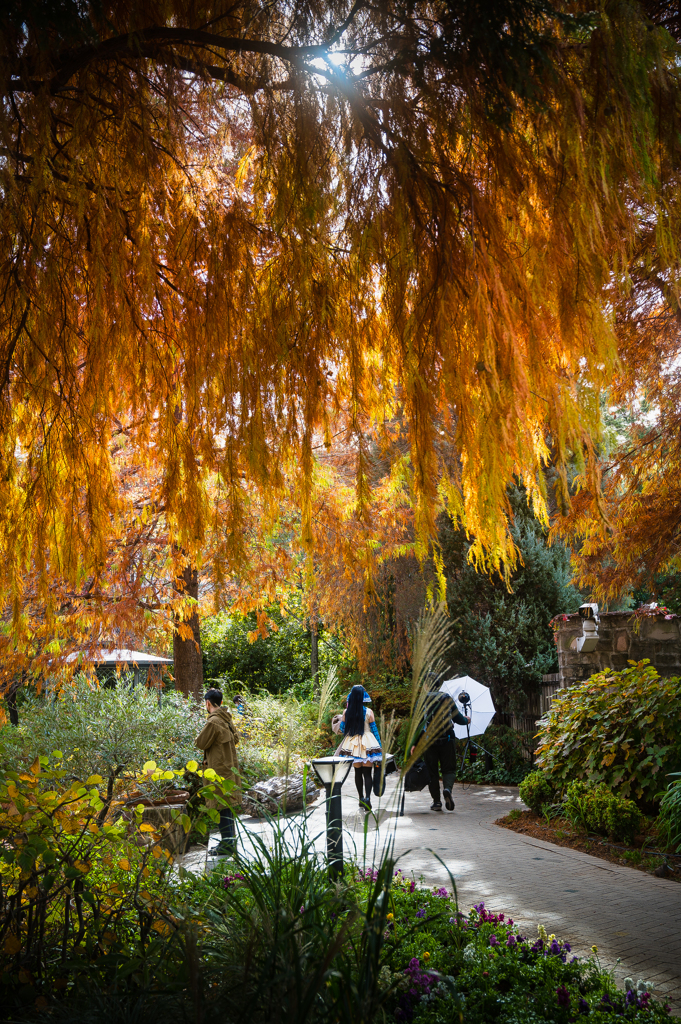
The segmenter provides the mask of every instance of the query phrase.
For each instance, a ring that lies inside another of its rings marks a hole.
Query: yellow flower
[[[556,937],[553,933],[548,936],[548,940],[549,942],[553,942],[554,941]]]
[[[393,921],[394,919],[394,914],[392,913],[388,913],[387,916],[387,920],[389,921]]]
[[[591,948],[593,953],[597,953],[598,949],[599,948],[595,945],[591,945],[593,946]]]
[[[423,959],[426,960],[430,959],[430,953],[426,951],[423,955]]]

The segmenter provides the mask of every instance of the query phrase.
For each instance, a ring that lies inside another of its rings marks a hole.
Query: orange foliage
[[[668,216],[673,190],[657,173],[675,155],[678,47],[636,7],[609,2],[586,23],[579,3],[558,3],[558,15],[502,0],[486,6],[485,38],[465,5],[414,2],[265,4],[211,0],[131,3],[105,0],[91,20],[65,5],[62,21],[33,22],[22,6],[5,13],[0,54],[0,580],[4,670],[48,667],[71,647],[150,632],[149,615],[182,607],[171,586],[186,559],[208,573],[217,601],[250,583],[253,544],[275,536],[283,504],[299,511],[299,544],[320,563],[325,543],[342,553],[350,589],[359,571],[369,596],[377,541],[385,557],[411,543],[420,558],[429,550],[437,510],[443,506],[474,535],[473,558],[491,569],[513,562],[505,484],[516,473],[539,514],[546,515],[542,468],[551,453],[567,498],[565,466],[572,457],[594,482],[599,390],[610,378],[617,354],[608,302],[629,288],[628,268],[644,232],[661,276],[676,264],[678,233]],[[316,505],[317,445],[341,432],[355,484],[328,485],[323,505]],[[372,489],[365,438],[397,419],[404,424],[404,450],[390,452],[390,469]],[[259,598],[276,591],[287,547],[268,540]]]

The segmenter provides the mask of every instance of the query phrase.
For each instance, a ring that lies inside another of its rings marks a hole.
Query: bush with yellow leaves
[[[107,803],[103,777],[95,774],[83,782],[71,780],[58,750],[52,757],[40,756],[27,771],[7,772],[0,781],[0,980],[5,1008],[40,1007],[62,989],[72,986],[78,977],[114,970],[122,954],[128,964],[145,961],[153,950],[167,949],[167,939],[177,930],[177,920],[170,909],[170,871],[174,860],[163,844],[163,830],[143,820],[144,805],[131,808],[128,820],[116,815],[121,808]],[[231,784],[220,781],[210,769],[201,774],[195,761],[187,766],[203,777],[202,795],[219,804],[225,801]],[[180,806],[171,810],[168,827],[208,830],[210,821],[219,818],[219,810],[205,810],[200,820],[191,822]]]

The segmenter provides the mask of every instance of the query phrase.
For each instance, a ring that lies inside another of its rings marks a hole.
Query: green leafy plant
[[[520,798],[529,808],[537,813],[541,813],[543,806],[552,802],[554,797],[554,790],[545,774],[540,771],[533,771],[524,778],[520,785],[519,792]]]
[[[321,739],[318,724],[318,705],[310,699],[298,700],[291,694],[276,696],[264,690],[256,695],[247,695],[243,713],[235,714],[235,723],[240,736],[238,751],[240,766],[245,779],[250,784],[268,777],[288,772],[301,772],[305,761],[320,752],[320,744],[326,742]],[[327,694],[327,702],[332,699],[332,694]]]
[[[555,791],[564,791],[573,780],[601,783],[624,797],[637,800],[646,810],[652,809],[660,787],[660,773],[677,771],[681,766],[681,739],[677,725],[679,704],[681,700],[681,678],[661,678],[648,661],[642,661],[620,672],[605,671],[556,695],[549,712],[541,723],[540,740],[535,759]]]
[[[485,732],[482,743],[491,756],[480,754],[474,758],[466,757],[459,775],[460,781],[468,781],[480,784],[517,785],[532,771],[532,763],[524,758],[522,741],[514,730],[504,725],[491,725]],[[459,759],[463,755],[466,740],[456,740]]]
[[[632,843],[641,826],[642,814],[634,802],[613,793],[604,784],[590,785],[580,781],[575,781],[568,786],[565,808],[566,814],[574,824],[580,824],[588,830],[611,837],[616,840]]]
[[[582,828],[585,832],[589,832],[589,825],[586,802],[586,799],[582,792],[574,786],[568,788],[565,804],[565,814],[572,823],[578,827]],[[578,783],[577,786],[584,786],[584,783]]]
[[[659,823],[665,835],[667,843],[677,852],[681,852],[681,777],[679,777],[668,785],[660,803]],[[681,773],[673,773],[676,775],[681,776]]]
[[[521,770],[527,773],[531,766],[529,761],[525,758],[522,741],[518,733],[509,726],[499,724],[491,724],[486,730],[482,742],[485,748],[490,752],[494,759],[510,772]]]
[[[502,764],[495,760],[490,761],[485,757],[478,757],[474,760],[466,758],[457,776],[461,782],[471,782],[477,784],[504,785],[519,785],[532,769],[531,763],[525,762],[516,768],[508,769]]]
[[[544,819],[546,825],[549,826],[552,819],[556,817],[558,812],[555,804],[546,803],[541,806],[541,814]]]
[[[25,772],[8,771],[0,782],[0,977],[4,1008],[19,1008],[37,1000],[38,1010],[59,993],[74,987],[85,977],[103,986],[114,982],[124,959],[126,966],[122,978],[139,970],[143,976],[152,962],[162,977],[164,963],[172,953],[167,943],[178,933],[180,920],[170,911],[173,858],[163,846],[168,830],[191,828],[189,817],[179,808],[172,809],[166,825],[153,825],[143,819],[144,807],[130,808],[125,816],[115,816],[115,806],[103,820],[105,782],[99,774],[75,783],[59,750],[50,757],[42,756]],[[227,799],[233,783],[218,780],[212,771],[200,772],[195,761],[187,766],[202,776],[202,796],[222,806]],[[204,835],[219,816],[218,809],[204,810],[194,825]]]

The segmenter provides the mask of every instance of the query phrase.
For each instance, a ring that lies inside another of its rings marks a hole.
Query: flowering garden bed
[[[493,1024],[564,1024],[587,1017],[597,1023],[616,1016],[631,1021],[668,1021],[668,1008],[657,1003],[642,983],[618,990],[610,975],[600,967],[595,946],[590,958],[575,958],[568,942],[547,934],[542,925],[533,936],[522,935],[510,917],[488,911],[482,902],[466,912],[458,909],[454,896],[444,888],[428,890],[417,887],[414,881],[396,870],[387,888],[382,870],[349,871],[322,915],[318,898],[301,904],[290,925],[307,957],[302,973],[311,979],[317,967],[316,1008],[306,1021],[349,1020],[402,1024]],[[212,876],[192,885],[194,898],[199,897],[205,913],[216,922],[218,913],[234,944],[222,956],[238,955],[240,929],[260,916],[265,890],[245,865],[224,874],[216,870]],[[235,996],[215,986],[213,996],[216,1005]],[[326,934],[317,959],[311,952],[321,931]],[[261,976],[261,991],[252,995],[254,1010],[268,982]],[[221,978],[234,976],[235,963],[224,973],[225,959]],[[352,1000],[364,1000],[363,1006],[351,1011]],[[336,948],[339,955],[334,964],[328,951]]]
[[[516,808],[507,815],[497,820],[495,824],[534,838],[590,854],[613,863],[625,865],[681,882],[681,858],[668,853],[649,852],[656,849],[658,837],[654,825],[647,825],[632,846],[612,843],[600,836],[587,833],[563,817],[552,818],[547,822],[543,816],[529,810],[520,811]]]
[[[444,889],[426,892],[397,877],[391,889],[385,973],[385,980],[394,986],[394,997],[389,1001],[395,1021],[440,1024],[458,1019],[470,1024],[488,1022],[568,1022],[587,1015],[595,1021],[618,1015],[631,1020],[667,1019],[667,1009],[654,1002],[647,991],[617,991],[608,974],[600,968],[595,947],[591,959],[573,957],[569,943],[547,934],[541,925],[536,936],[523,936],[511,918],[488,911],[482,902],[465,913],[456,910],[454,902]]]
[[[41,758],[24,774],[13,773],[0,788],[0,827],[3,928],[0,932],[0,1018],[18,1024],[110,1024],[185,1022],[189,1024],[445,1024],[564,1024],[588,1016],[596,1022],[616,1015],[632,1021],[667,1020],[667,1011],[643,989],[618,990],[609,974],[601,969],[596,956],[575,959],[568,943],[544,932],[522,936],[513,921],[480,905],[463,912],[448,889],[423,890],[398,870],[388,842],[377,866],[364,870],[348,865],[343,879],[331,881],[305,820],[272,819],[266,836],[249,832],[249,857],[220,864],[208,877],[176,873],[162,833],[144,820],[142,807],[131,823],[97,824],[103,805],[97,787],[100,776],[56,790],[67,771]],[[207,799],[224,799],[224,788],[204,778]]]

